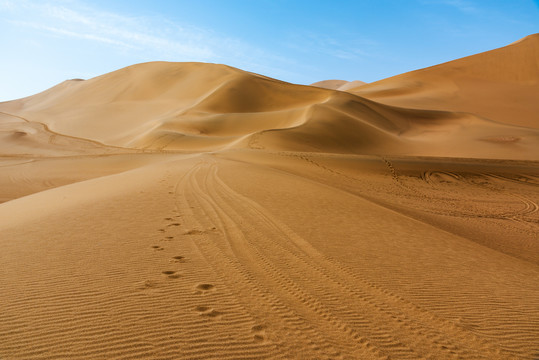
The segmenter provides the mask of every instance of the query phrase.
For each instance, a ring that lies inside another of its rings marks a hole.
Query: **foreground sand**
[[[4,203],[0,208],[2,248],[0,351],[5,358],[186,358],[329,358],[436,358],[533,359],[537,354],[539,331],[537,209],[538,163],[433,161],[417,158],[395,159],[282,152],[240,151],[220,154],[157,156],[156,163],[125,172],[64,186]],[[110,163],[110,156],[100,159]]]
[[[0,359],[464,359],[535,359],[539,357],[539,170],[537,125],[523,126],[447,109],[430,110],[393,106],[341,91],[292,85],[217,65],[156,63],[130,68],[83,82],[70,82],[32,97],[0,105]],[[161,73],[165,85],[148,81]],[[324,86],[346,86],[337,81]]]

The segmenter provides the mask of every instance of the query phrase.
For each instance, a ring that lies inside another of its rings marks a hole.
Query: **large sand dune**
[[[431,109],[472,113],[479,116],[503,123],[538,129],[539,125],[537,114],[539,113],[539,34],[533,34],[508,46],[424,69],[414,71],[372,83],[348,89],[349,91],[385,104],[423,109]]]
[[[307,86],[291,84],[217,64],[155,62],[136,65],[88,80],[70,80],[39,94],[0,105],[0,359],[274,359],[536,359],[539,354],[539,211],[538,38],[535,34],[507,47],[369,84],[331,80]]]
[[[37,95],[0,105],[1,115],[28,122],[27,126],[42,127],[22,138],[38,142],[37,137],[45,137],[41,130],[58,133],[77,141],[90,141],[116,147],[138,149],[197,151],[211,151],[235,148],[262,148],[266,149],[364,154],[388,154],[519,159],[534,159],[539,149],[539,129],[498,122],[469,111],[464,112],[424,109],[413,109],[382,104],[347,92],[289,84],[221,65],[193,63],[164,63],[157,62],[136,65],[85,81],[68,81]],[[537,87],[539,77],[530,65],[530,83],[534,78]],[[15,133],[20,135],[19,124],[9,123]],[[515,117],[523,119],[525,110],[515,110]],[[21,140],[15,135],[17,147]],[[439,77],[447,76],[441,70]]]

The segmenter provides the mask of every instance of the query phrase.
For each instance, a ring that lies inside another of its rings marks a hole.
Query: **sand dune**
[[[310,84],[310,86],[320,87],[326,89],[346,91],[350,89],[354,89],[367,83],[359,80],[350,81],[339,80],[325,80]]]
[[[484,118],[507,124],[539,129],[538,117],[539,109],[538,95],[539,91],[539,34],[534,34],[508,46],[424,69],[414,71],[347,90],[351,92],[385,104],[417,108],[472,113]]]
[[[322,81],[321,81],[310,84],[310,86],[313,86],[332,90],[336,90],[345,85],[349,83],[348,81],[344,80],[324,80]]]
[[[14,117],[74,139],[129,149],[178,150],[187,151],[212,151],[233,148],[262,148],[276,150],[331,152],[365,154],[388,154],[467,157],[530,159],[539,151],[539,131],[495,122],[474,114],[449,111],[411,109],[386,105],[351,94],[319,88],[289,84],[221,65],[193,63],[147,63],[132,66],[87,81],[68,81],[37,95],[0,105],[0,110],[7,116]]]
[[[156,62],[135,65],[88,80],[69,80],[42,93],[0,105],[0,359],[536,359],[539,354],[539,131],[534,114],[537,104],[537,35],[497,50],[369,84],[331,80],[302,87],[217,64]]]

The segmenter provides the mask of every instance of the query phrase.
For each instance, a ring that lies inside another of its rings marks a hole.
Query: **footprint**
[[[196,290],[196,294],[202,294],[211,291],[215,290],[215,286],[211,284],[204,283],[196,286],[197,292]]]
[[[183,256],[175,256],[171,258],[174,259],[174,262],[185,262],[185,257]]]
[[[261,342],[266,340],[266,337],[265,332],[266,326],[264,325],[256,325],[251,328],[251,329],[254,334],[254,340],[258,342]]]
[[[157,245],[153,245],[152,248],[157,251],[161,251],[165,249]]]
[[[265,340],[264,336],[257,334],[254,335],[254,340],[258,342],[263,342]]]
[[[163,232],[165,232],[165,229],[161,228],[162,229],[158,229],[158,231]]]
[[[164,238],[167,240],[171,240],[175,238],[172,236],[168,236]]]
[[[145,280],[138,289],[143,290],[153,289],[158,287],[158,283],[156,281],[150,280]]]
[[[252,331],[255,332],[260,332],[265,330],[266,328],[266,326],[264,325],[256,325],[252,327]]]
[[[200,235],[206,233],[203,231],[199,231],[201,230],[192,229],[194,230],[190,230],[184,233],[184,235]]]
[[[217,311],[210,307],[206,306],[198,306],[194,309],[198,312],[199,312],[199,315],[202,316],[214,319],[220,318],[222,314],[221,312]]]
[[[167,275],[169,278],[176,279],[182,276],[175,271],[169,270],[165,270],[167,271],[162,271],[162,274]]]
[[[168,225],[169,227],[172,226],[180,226],[180,223],[173,223]]]

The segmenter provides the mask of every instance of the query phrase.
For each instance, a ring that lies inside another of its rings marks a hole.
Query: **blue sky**
[[[351,1],[253,0],[142,1],[82,0],[0,0],[0,102],[31,95],[70,78],[89,78],[136,63],[158,60],[173,61],[196,61],[222,63],[290,82],[306,84],[325,79],[361,80],[370,82],[506,45],[525,36],[539,31],[539,0],[355,0]]]

